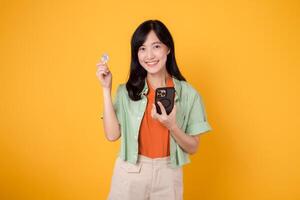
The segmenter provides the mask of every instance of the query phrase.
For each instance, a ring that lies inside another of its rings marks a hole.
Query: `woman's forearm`
[[[192,136],[188,135],[181,130],[177,125],[174,125],[170,130],[170,132],[174,138],[181,148],[183,148],[184,151],[190,154],[195,154],[198,148],[199,143],[198,138],[196,138]]]
[[[121,135],[120,130],[120,126],[114,109],[113,106],[111,94],[111,89],[109,88],[103,88],[103,95],[104,109],[103,116],[104,126],[104,130],[106,138],[110,141],[114,141],[118,139],[120,136]]]

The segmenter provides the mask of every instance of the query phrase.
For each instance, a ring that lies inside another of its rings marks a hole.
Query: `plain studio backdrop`
[[[0,115],[0,200],[101,200],[106,198],[109,189],[114,162],[119,149],[120,141],[112,143],[105,139],[100,115],[103,109],[102,90],[96,76],[96,64],[103,52],[108,52],[110,56],[109,66],[113,74],[113,83],[112,94],[114,98],[117,85],[125,82],[129,71],[131,35],[140,23],[148,19],[158,19],[165,23],[174,37],[176,57],[180,68],[187,79],[199,92],[203,98],[208,118],[213,130],[209,133],[202,135],[198,152],[191,157],[192,163],[184,167],[184,200],[293,200],[300,199],[300,160],[299,129],[300,117],[300,52],[300,2],[285,0],[223,1],[216,0],[208,1],[98,1],[94,0],[76,1],[61,0],[59,1],[47,0],[42,1],[24,0],[15,1],[1,0],[0,5]]]

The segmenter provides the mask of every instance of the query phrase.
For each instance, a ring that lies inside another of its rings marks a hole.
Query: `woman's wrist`
[[[111,88],[109,87],[103,87],[102,90],[103,90],[103,94],[110,94],[111,92]]]
[[[178,128],[177,123],[175,123],[168,129],[173,132]]]
[[[111,93],[111,89],[109,88],[103,88],[103,97],[104,101],[110,101],[112,98]]]

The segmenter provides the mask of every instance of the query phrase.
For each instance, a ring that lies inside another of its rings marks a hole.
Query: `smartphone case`
[[[160,101],[163,105],[165,109],[167,114],[169,114],[172,110],[174,106],[175,88],[173,87],[160,87],[162,88],[157,88],[155,91],[155,104],[157,112],[157,113],[161,114],[161,110],[157,102]]]

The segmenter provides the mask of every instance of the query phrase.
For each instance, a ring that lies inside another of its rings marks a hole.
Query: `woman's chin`
[[[161,72],[158,70],[153,70],[149,69],[151,70],[147,70],[147,74],[148,73],[152,75],[159,74]]]
[[[162,68],[160,68],[156,66],[157,67],[150,68],[152,67],[147,67],[146,69],[147,73],[153,74],[157,74],[161,72],[162,70],[163,72]]]

